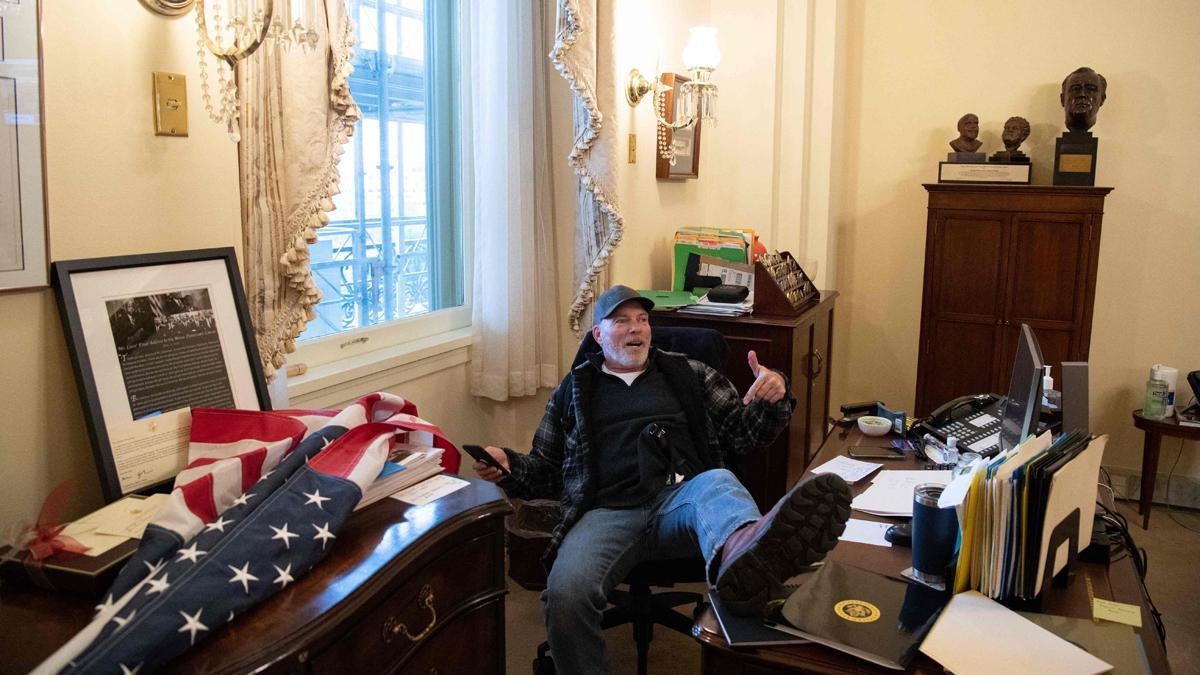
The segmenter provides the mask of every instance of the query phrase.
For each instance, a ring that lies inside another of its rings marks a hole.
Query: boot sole
[[[841,478],[833,474],[821,474],[804,481],[793,489],[771,523],[744,553],[727,568],[718,581],[716,590],[724,607],[739,615],[759,615],[776,588],[811,564],[820,560],[835,547],[850,515],[850,489]]]

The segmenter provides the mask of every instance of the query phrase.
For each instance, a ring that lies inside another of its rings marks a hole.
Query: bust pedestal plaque
[[[1096,160],[1098,141],[1089,131],[1068,131],[1056,140],[1056,146],[1053,185],[1095,186]]]

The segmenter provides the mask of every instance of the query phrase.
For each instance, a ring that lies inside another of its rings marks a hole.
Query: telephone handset
[[[993,394],[978,394],[974,395],[967,395],[956,398],[940,406],[931,413],[927,424],[939,426],[948,422],[956,411],[965,406],[970,405],[973,410],[979,410],[996,402],[1000,398]]]

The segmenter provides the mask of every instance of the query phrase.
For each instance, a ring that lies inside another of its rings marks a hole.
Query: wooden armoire
[[[1037,337],[1045,362],[1053,366],[1054,377],[1059,380],[1062,361],[1086,361],[1088,357],[1104,199],[1113,188],[987,184],[924,184],[929,197],[915,412],[923,416],[947,400],[966,394],[1007,392],[1020,323],[1029,324]]]

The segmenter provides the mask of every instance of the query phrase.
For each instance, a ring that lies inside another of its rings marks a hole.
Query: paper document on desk
[[[1078,647],[1029,621],[998,603],[974,591],[968,591],[954,596],[939,617],[919,649],[956,675],[1007,675],[1011,673],[1054,673],[1092,675],[1112,670],[1112,665],[1095,657]]]
[[[885,523],[851,518],[847,521],[845,529],[839,540],[886,547],[891,547],[892,543],[886,540],[885,533],[891,527],[891,523]]]
[[[912,517],[914,490],[917,485],[929,483],[945,485],[950,481],[950,471],[902,470],[889,471],[885,470],[876,475],[868,489],[853,499],[851,508],[870,514],[888,517]]]
[[[839,476],[848,483],[853,483],[864,478],[884,465],[880,464],[860,461],[843,456],[838,456],[811,470],[813,474],[832,473]]]

